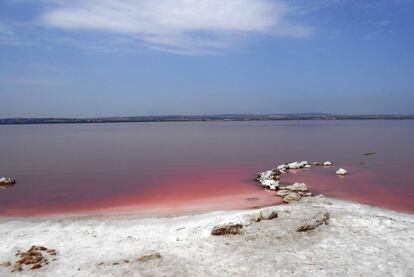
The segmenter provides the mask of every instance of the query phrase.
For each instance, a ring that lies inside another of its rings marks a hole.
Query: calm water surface
[[[268,191],[264,191],[252,180],[258,172],[272,168],[279,163],[298,160],[319,161],[332,160],[336,165],[329,169],[302,170],[287,176],[285,182],[305,181],[311,190],[329,196],[361,202],[414,214],[414,121],[282,121],[276,122],[144,123],[114,124],[42,125],[0,126],[0,176],[11,176],[19,181],[12,189],[0,189],[0,215],[23,216],[60,213],[99,212],[108,209],[128,209],[137,212],[184,212],[189,211],[257,207],[281,202]],[[348,169],[350,174],[342,179],[334,173],[340,166]],[[377,152],[372,156],[364,156],[365,152]]]

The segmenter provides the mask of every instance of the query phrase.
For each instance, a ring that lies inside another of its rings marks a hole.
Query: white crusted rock
[[[258,173],[258,180],[260,181],[265,180],[269,180],[273,179],[274,174],[273,170],[269,170],[264,172]]]
[[[325,166],[331,166],[334,164],[332,162],[328,161],[327,161],[322,164]]]
[[[285,188],[286,190],[295,191],[307,191],[308,189],[305,183],[294,183],[294,184],[286,186]]]
[[[280,171],[286,171],[287,168],[288,170],[288,165],[286,164],[282,164],[276,167],[276,169]]]
[[[344,175],[348,174],[348,171],[342,168],[341,168],[335,172],[337,173],[335,174],[340,175]]]
[[[280,186],[280,185],[279,181],[271,180],[264,180],[262,181],[261,182],[262,186],[268,189],[275,190]]]
[[[301,168],[301,164],[298,162],[293,162],[288,164],[289,169],[297,169]]]
[[[301,197],[298,193],[294,192],[290,192],[290,193],[283,197],[283,201],[287,203],[289,203],[297,201],[301,199]]]
[[[259,214],[261,220],[271,220],[278,217],[278,211],[272,208],[264,208],[266,209],[262,209]]]
[[[0,180],[0,186],[7,187],[12,186],[16,184],[16,180],[12,178],[6,177],[1,177]]]
[[[280,190],[279,190],[274,194],[281,197],[287,196],[286,195],[292,192],[290,190],[282,189]]]

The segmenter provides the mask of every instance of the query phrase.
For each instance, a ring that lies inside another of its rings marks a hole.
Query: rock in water
[[[336,174],[339,175],[344,175],[348,174],[348,171],[342,168],[340,168],[337,172],[336,170]]]
[[[278,212],[276,210],[269,208],[268,208],[260,211],[260,219],[263,220],[271,220],[278,217]]]
[[[296,230],[298,232],[302,232],[311,230],[315,229],[322,224],[328,224],[329,218],[330,216],[328,212],[323,212],[325,213],[319,213],[315,215],[301,224]]]
[[[242,228],[243,228],[242,224],[236,223],[222,223],[224,224],[219,224],[213,227],[211,234],[214,235],[218,236],[221,235],[226,235],[231,234],[233,235],[240,234]]]
[[[301,199],[300,195],[295,192],[290,192],[290,193],[283,197],[283,201],[287,203],[289,203],[300,200]]]
[[[294,184],[286,186],[285,188],[286,190],[295,191],[306,191],[308,190],[306,184],[304,183],[294,183]]]
[[[265,180],[261,181],[261,183],[263,187],[268,189],[275,190],[278,188],[280,184],[279,181],[269,180]]]
[[[286,164],[282,164],[278,166],[277,165],[276,169],[281,172],[285,171],[290,167]]]
[[[12,178],[5,177],[1,177],[0,180],[0,186],[7,187],[12,186],[16,184],[16,180]]]
[[[297,162],[291,162],[293,163],[289,163],[288,166],[289,169],[297,169],[301,168],[301,163]]]
[[[323,165],[329,167],[327,166],[331,166],[334,164],[332,162],[328,161],[327,161],[323,163]]]
[[[289,194],[290,192],[291,194],[291,191],[286,189],[283,189],[279,190],[274,194],[281,197],[283,197]]]

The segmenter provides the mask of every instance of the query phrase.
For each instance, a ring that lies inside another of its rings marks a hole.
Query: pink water
[[[414,213],[414,121],[282,121],[278,122],[213,122],[191,123],[156,123],[0,126],[0,176],[12,176],[19,182],[12,188],[0,190],[0,215],[15,216],[26,216],[67,213],[98,213],[110,211],[126,211],[140,213],[182,213],[203,210],[214,210],[255,207],[280,203],[280,199],[261,189],[253,180],[258,171],[269,169],[282,162],[300,160],[317,161],[332,160],[336,165],[329,169],[301,170],[284,178],[286,182],[302,181],[307,183],[311,190],[329,196],[366,203],[399,211]],[[340,167],[347,168],[351,174],[342,178],[335,175],[335,170]],[[362,155],[372,151],[378,154],[371,156]]]

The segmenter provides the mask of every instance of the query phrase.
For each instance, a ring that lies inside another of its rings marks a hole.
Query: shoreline
[[[172,212],[166,212],[168,208],[168,203],[162,208],[150,207],[142,211],[140,206],[124,206],[100,209],[87,212],[83,211],[70,213],[42,214],[27,216],[18,216],[0,215],[0,224],[7,221],[34,221],[57,220],[63,220],[112,219],[122,219],[126,218],[137,219],[163,219],[184,217],[205,215],[217,213],[225,213],[257,211],[262,209],[271,208],[276,208],[290,205],[295,203],[285,203],[282,201],[279,203],[261,206],[243,207],[219,209],[206,206],[204,201],[200,201],[200,205],[196,204],[185,206],[185,209],[179,210]],[[316,194],[313,198],[320,196],[324,197],[333,203],[341,204],[356,205],[362,206],[380,212],[388,213],[398,215],[405,217],[414,217],[414,213],[406,212],[359,202],[355,200],[335,198],[335,197],[321,195]],[[227,199],[229,197],[222,197]]]
[[[289,204],[272,206],[267,208],[219,211],[188,215],[144,218],[133,215],[113,215],[77,217],[13,218],[0,218],[0,264],[6,261],[12,262],[17,250],[25,250],[34,245],[42,245],[58,250],[56,260],[39,269],[22,271],[25,276],[52,276],[63,275],[96,276],[115,276],[139,274],[157,276],[192,276],[196,275],[211,276],[253,275],[268,276],[282,276],[288,274],[295,276],[310,274],[314,276],[334,276],[359,274],[365,276],[408,276],[410,272],[414,272],[414,215],[397,212],[342,200],[319,197],[311,197]],[[240,235],[211,236],[211,229],[220,222],[237,222],[266,209],[274,209],[279,214],[276,219],[258,222],[244,227]],[[296,232],[295,229],[299,223],[322,212],[329,213],[329,223],[307,232]],[[15,276],[8,267],[0,266],[0,276]]]

